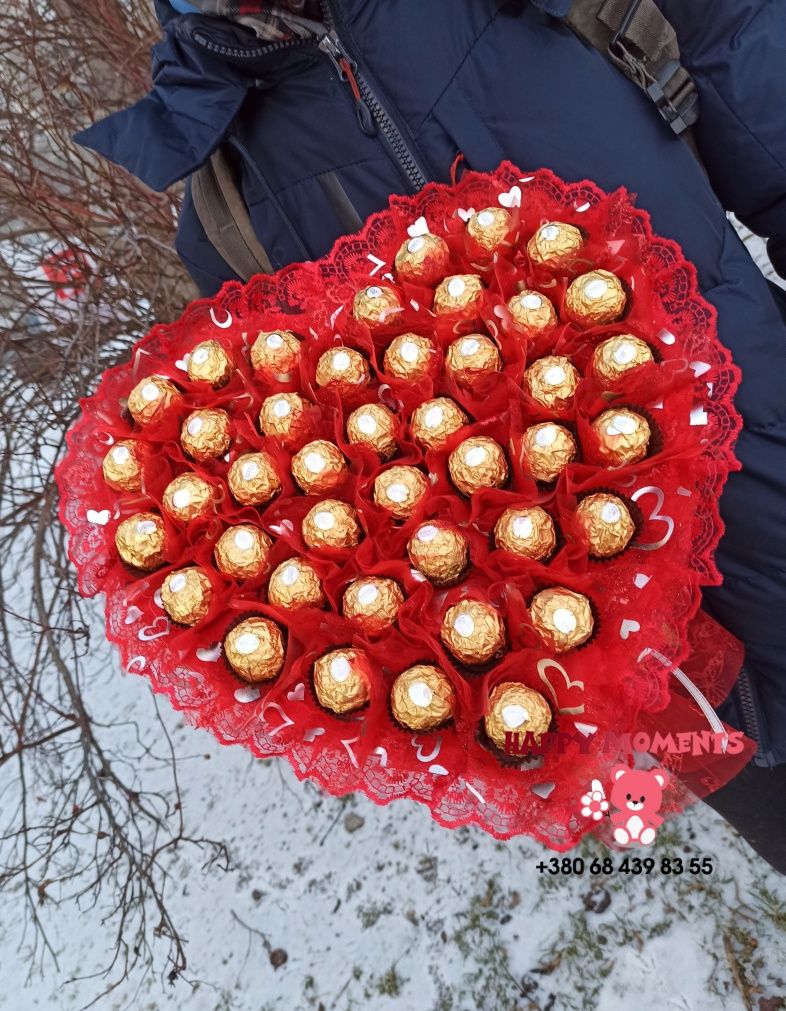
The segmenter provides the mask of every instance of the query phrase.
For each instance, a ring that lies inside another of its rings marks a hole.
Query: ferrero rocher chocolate
[[[392,686],[390,700],[392,713],[397,722],[408,729],[416,731],[429,731],[438,728],[453,718],[456,704],[455,690],[449,678],[436,666],[425,664],[419,664],[409,668],[398,675]]]
[[[315,661],[313,669],[313,685],[318,702],[324,707],[338,714],[356,711],[369,702],[369,687],[372,675],[371,665],[367,654],[363,650],[347,647],[329,652]]]
[[[438,362],[436,347],[428,338],[412,333],[406,333],[395,338],[387,348],[384,355],[384,371],[389,375],[409,381],[417,381],[434,372]]]
[[[459,386],[470,388],[485,376],[502,370],[502,361],[498,348],[488,336],[478,333],[460,337],[451,343],[445,356],[445,370]]]
[[[226,529],[216,543],[214,549],[214,556],[217,568],[224,574],[238,580],[254,578],[264,571],[268,554],[272,547],[272,540],[262,529],[250,524],[239,524]]]
[[[516,328],[528,336],[534,336],[554,328],[558,322],[556,312],[550,300],[538,292],[529,290],[524,290],[515,295],[508,301],[507,306],[514,320]]]
[[[166,413],[171,406],[179,401],[180,393],[176,385],[164,376],[152,375],[139,381],[129,395],[127,403],[128,409],[136,423],[140,425],[146,425],[158,420]]]
[[[527,252],[531,260],[536,264],[553,268],[562,266],[574,260],[584,243],[582,232],[576,227],[567,223],[555,222],[549,222],[542,225],[530,239],[527,245]]]
[[[439,315],[457,315],[463,318],[471,318],[475,316],[480,307],[483,293],[483,287],[480,277],[474,274],[462,274],[447,277],[440,283],[435,292],[433,304],[434,311]]]
[[[544,422],[530,427],[524,433],[522,444],[525,468],[535,480],[548,483],[555,481],[564,468],[576,457],[577,445],[571,432],[563,426],[552,422]]]
[[[505,750],[508,742],[507,734],[520,735],[532,734],[535,742],[539,743],[542,734],[548,732],[553,717],[551,708],[543,695],[535,690],[517,682],[502,682],[494,687],[489,696],[484,722],[484,727],[489,740],[501,750]]]
[[[161,516],[150,512],[143,512],[134,515],[121,522],[116,530],[115,541],[118,552],[125,563],[136,568],[149,571],[156,568],[166,560],[165,549],[165,529]]]
[[[602,461],[609,467],[617,467],[635,463],[645,458],[648,452],[651,435],[650,425],[644,416],[630,409],[621,407],[607,410],[592,422],[592,427],[599,439],[598,453]]]
[[[468,546],[466,538],[456,526],[445,521],[434,519],[418,526],[409,541],[407,550],[412,565],[437,586],[447,585],[457,580],[467,566],[468,558]]]
[[[534,400],[542,406],[551,410],[560,411],[565,410],[573,400],[580,376],[568,357],[553,355],[536,360],[526,371],[524,377],[524,385]]]
[[[337,446],[325,440],[316,440],[305,444],[293,458],[291,464],[292,474],[300,488],[307,494],[321,494],[337,487],[347,475],[347,468],[345,460]]]
[[[304,541],[309,548],[316,549],[323,548],[334,549],[355,547],[359,542],[361,533],[356,513],[352,507],[343,501],[332,499],[326,499],[316,504],[303,519],[301,528]]]
[[[271,604],[289,609],[305,606],[320,607],[325,602],[320,579],[313,565],[306,559],[294,557],[281,563],[273,572],[268,583],[268,599]]]
[[[395,268],[399,280],[425,285],[432,285],[446,275],[449,265],[450,255],[448,246],[441,237],[430,234],[424,234],[404,241],[395,256]]]
[[[511,227],[512,219],[510,213],[502,207],[488,207],[477,212],[471,216],[466,225],[466,230],[469,237],[486,252],[490,253],[502,246]]]
[[[167,515],[173,519],[182,522],[189,522],[212,511],[214,507],[214,487],[198,475],[190,472],[186,472],[173,479],[165,488],[162,499],[162,506]]]
[[[411,466],[394,466],[379,474],[375,479],[373,496],[375,503],[389,512],[397,519],[405,519],[410,517],[429,488],[426,479],[420,470]]]
[[[358,579],[351,583],[344,592],[342,604],[342,612],[345,617],[356,622],[367,633],[379,633],[396,622],[399,609],[403,603],[404,597],[398,583],[391,579],[370,576]]]
[[[244,505],[261,505],[273,498],[281,489],[281,480],[271,457],[266,452],[253,452],[240,455],[230,466],[227,478],[230,491],[235,500]]]
[[[261,431],[267,436],[274,437],[286,442],[296,438],[303,432],[304,415],[308,402],[296,393],[279,393],[268,397],[264,400],[260,410],[259,423]]]
[[[395,322],[400,315],[402,303],[398,293],[391,287],[384,285],[372,285],[356,293],[353,302],[353,315],[356,320],[372,328],[388,326]]]
[[[346,428],[347,438],[350,443],[364,445],[376,452],[384,459],[394,455],[397,446],[394,434],[394,416],[388,408],[379,403],[369,403],[361,406],[351,413],[347,419]]]
[[[448,609],[443,617],[440,634],[443,642],[452,655],[462,663],[470,666],[486,663],[504,648],[506,638],[504,624],[493,605],[470,599],[459,602]]]
[[[203,619],[209,611],[212,594],[212,586],[205,572],[198,567],[194,566],[171,572],[166,576],[161,588],[161,598],[162,604],[167,613],[176,623],[184,625],[194,625]]]
[[[360,387],[368,383],[370,376],[368,364],[365,358],[357,351],[351,347],[340,346],[324,352],[319,358],[316,369],[316,382],[320,387],[337,389],[355,387]]]
[[[508,466],[504,451],[500,445],[491,438],[479,436],[466,439],[451,452],[448,462],[451,479],[458,489],[467,496],[483,488],[502,487],[508,479]]]
[[[250,357],[254,371],[260,376],[267,379],[281,379],[287,377],[298,368],[301,346],[300,341],[294,333],[288,330],[261,331],[251,348]]]
[[[451,398],[441,397],[423,402],[413,413],[410,421],[413,438],[428,449],[436,450],[442,448],[448,439],[468,422],[467,416]]]
[[[583,326],[595,326],[609,323],[619,320],[624,313],[627,301],[627,295],[624,285],[617,276],[605,270],[599,269],[587,273],[577,278],[570,284],[565,297],[565,307],[570,319]]]
[[[532,507],[511,507],[505,510],[496,522],[494,533],[496,547],[536,560],[543,560],[552,554],[556,546],[556,533],[553,519],[545,510],[538,506]]]
[[[196,345],[187,356],[187,374],[192,381],[206,383],[213,388],[219,388],[227,383],[231,375],[233,365],[230,356],[217,340],[207,340]]]
[[[103,476],[106,483],[113,489],[117,491],[138,491],[142,488],[143,469],[139,444],[134,440],[120,440],[104,456],[102,467]]]
[[[599,557],[610,557],[624,550],[628,545],[635,531],[635,526],[628,507],[622,499],[612,494],[599,492],[583,498],[578,505],[577,514],[587,539],[590,554]]]
[[[238,676],[251,683],[268,681],[276,677],[282,668],[285,654],[283,637],[280,628],[272,621],[262,617],[252,617],[242,621],[228,632],[224,640],[224,653],[229,664]]]
[[[534,596],[530,605],[530,613],[533,624],[540,637],[548,647],[558,654],[577,647],[587,641],[593,633],[594,621],[589,600],[583,595],[564,588],[556,587],[542,590]]]
[[[654,361],[652,351],[646,342],[632,335],[626,334],[606,339],[595,348],[592,359],[592,371],[602,380],[608,383],[613,383],[629,371]]]
[[[181,430],[181,446],[188,455],[199,461],[204,461],[218,457],[226,453],[231,443],[231,432],[229,416],[222,409],[204,408],[193,411],[185,420]]]

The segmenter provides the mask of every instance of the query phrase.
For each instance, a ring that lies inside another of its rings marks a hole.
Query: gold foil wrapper
[[[356,580],[349,585],[343,595],[342,610],[344,617],[355,622],[367,633],[378,633],[394,624],[397,618],[399,609],[404,601],[404,596],[397,582],[391,579],[376,577],[366,577]]]
[[[440,635],[444,645],[458,661],[469,666],[487,663],[504,649],[506,639],[504,625],[495,608],[490,604],[473,600],[463,600],[449,608],[443,618]]]
[[[356,320],[372,328],[389,326],[397,321],[402,308],[402,304],[398,294],[393,288],[385,285],[372,285],[356,293],[353,302],[353,315]]]
[[[587,539],[590,554],[601,558],[610,557],[619,553],[627,547],[635,532],[635,525],[625,502],[617,496],[599,492],[583,498],[577,507],[577,515]]]
[[[593,326],[611,323],[620,319],[624,314],[627,302],[627,294],[624,286],[617,276],[605,270],[598,269],[579,276],[570,284],[565,297],[565,307],[570,319],[583,326]]]
[[[557,326],[558,322],[556,312],[552,303],[547,297],[538,292],[530,290],[524,290],[515,295],[508,301],[507,306],[513,318],[516,328],[528,336],[534,336],[552,329]]]
[[[466,230],[469,237],[486,252],[490,253],[502,246],[511,227],[512,221],[511,213],[501,207],[488,207],[477,212],[471,216],[466,225]]]
[[[361,534],[360,528],[355,510],[345,502],[333,499],[326,499],[316,504],[303,519],[301,529],[304,540],[308,547],[314,549],[326,548],[330,549],[349,548],[354,547],[359,543]]]
[[[532,507],[512,507],[505,510],[499,518],[495,526],[494,534],[496,546],[534,560],[542,560],[548,558],[556,549],[556,532],[553,519],[545,510],[538,506]]]
[[[184,421],[181,431],[181,446],[188,455],[199,461],[204,461],[221,456],[227,452],[231,443],[231,430],[229,416],[221,409],[204,408],[193,411]]]
[[[272,458],[266,452],[253,452],[242,454],[232,463],[228,471],[228,485],[234,499],[244,505],[261,505],[271,500],[281,489],[281,481]]]
[[[468,423],[468,417],[451,398],[441,397],[423,402],[413,413],[410,421],[412,434],[415,440],[427,449],[436,450],[441,449],[450,437]]]
[[[304,445],[293,458],[291,464],[292,474],[300,488],[307,494],[321,494],[335,489],[347,475],[346,461],[337,446],[325,440],[315,440]]]
[[[153,375],[140,380],[130,393],[127,402],[128,410],[137,424],[144,426],[160,419],[168,410],[172,406],[180,400],[180,393],[176,385],[164,376]]]
[[[204,619],[208,612],[212,596],[212,586],[206,574],[199,567],[192,567],[170,572],[166,577],[161,588],[161,599],[163,607],[172,620],[181,625],[193,625]]]
[[[386,374],[408,381],[417,381],[434,372],[438,360],[436,348],[433,342],[427,338],[413,333],[406,333],[395,338],[385,351],[383,367]]]
[[[374,484],[374,500],[377,506],[386,510],[397,519],[405,519],[411,516],[428,490],[427,480],[421,471],[411,466],[395,466],[377,475]]]
[[[363,405],[352,412],[347,419],[346,432],[348,441],[353,444],[367,446],[385,459],[396,453],[397,445],[394,434],[394,414],[386,407],[378,402]]]
[[[442,238],[431,234],[426,234],[404,240],[395,257],[395,267],[397,275],[400,280],[418,284],[430,285],[444,276],[449,268],[450,254],[448,246]]]
[[[301,344],[297,336],[289,330],[261,331],[251,347],[250,355],[252,366],[255,372],[264,378],[277,379],[287,377],[298,368],[300,356]]]
[[[214,546],[214,556],[217,568],[225,575],[237,580],[243,580],[256,577],[264,571],[268,555],[272,547],[272,540],[263,530],[250,524],[238,524],[225,530]]]
[[[504,451],[500,445],[489,437],[472,437],[463,441],[451,452],[448,462],[451,479],[460,492],[468,496],[481,489],[501,487],[506,483],[508,476],[508,466]]]
[[[162,497],[162,507],[169,517],[180,522],[189,522],[214,510],[214,487],[202,478],[195,474],[188,472],[175,477],[167,486]]]
[[[121,522],[118,526],[115,537],[116,546],[121,558],[126,564],[139,569],[150,571],[161,565],[166,559],[165,529],[161,516],[150,512],[143,512],[134,515]]]
[[[304,414],[309,402],[296,393],[280,393],[269,396],[264,400],[260,411],[259,420],[260,430],[267,436],[277,438],[286,443],[298,438],[302,433],[304,426]]]
[[[559,587],[546,589],[536,594],[531,602],[530,611],[533,624],[543,642],[556,653],[562,653],[582,645],[593,635],[594,621],[589,601],[584,595]]]
[[[489,374],[501,371],[503,363],[498,348],[488,336],[478,333],[460,337],[451,343],[448,348],[445,360],[445,369],[458,385],[465,388],[471,388],[480,379]]]
[[[647,456],[651,437],[650,425],[645,417],[627,408],[615,408],[605,411],[591,423],[599,441],[598,452],[602,461],[609,467],[618,467],[638,462]]]
[[[610,338],[599,344],[594,351],[592,361],[592,369],[596,376],[608,383],[613,383],[630,371],[654,361],[653,355],[649,345],[644,341],[630,334]]]
[[[282,632],[274,622],[262,617],[252,617],[242,621],[228,632],[224,640],[224,653],[229,664],[238,676],[251,683],[256,683],[271,680],[279,674],[284,662],[285,650]]]
[[[317,384],[321,387],[339,388],[360,387],[365,385],[369,382],[370,376],[368,362],[359,352],[350,347],[340,346],[329,350],[323,353],[318,360],[315,377]]]
[[[535,480],[547,483],[555,481],[564,468],[576,457],[577,445],[571,432],[563,426],[552,422],[544,422],[530,427],[525,431],[522,444],[525,465],[529,473]]]
[[[219,342],[215,340],[207,340],[196,345],[187,356],[187,373],[190,379],[195,382],[203,382],[215,389],[226,385],[232,373],[233,363],[229,355]]]
[[[313,565],[306,559],[294,557],[281,563],[273,572],[268,583],[268,599],[271,604],[288,609],[292,609],[305,606],[320,608],[324,603],[324,596],[320,579]]]
[[[484,289],[480,277],[474,274],[451,275],[442,280],[435,291],[433,306],[434,311],[439,315],[455,315],[465,318],[472,318],[477,315],[480,308]]]
[[[447,585],[456,581],[464,571],[468,563],[468,546],[466,538],[457,527],[450,523],[440,520],[432,520],[419,525],[408,542],[408,554],[412,565],[422,573],[429,581],[438,586]]]
[[[541,226],[530,239],[527,245],[527,252],[532,262],[536,264],[553,268],[563,266],[574,260],[584,244],[584,239],[580,229],[570,224],[559,222],[547,222]]]
[[[390,700],[392,714],[397,722],[408,729],[420,732],[434,730],[446,723],[454,717],[456,705],[456,696],[452,683],[445,673],[434,665],[419,664],[409,668],[398,675],[392,686]]]
[[[542,694],[518,682],[502,682],[493,689],[489,696],[486,714],[484,718],[484,727],[489,740],[499,749],[506,750],[508,734],[521,735],[519,739],[523,744],[524,735],[531,733],[536,743],[540,743],[541,735],[549,730],[553,716],[551,708]]]
[[[553,355],[536,360],[526,371],[524,377],[525,387],[535,401],[545,408],[560,411],[565,410],[571,403],[575,395],[580,376],[568,357]]]
[[[313,685],[318,702],[324,707],[338,714],[353,712],[365,706],[369,700],[369,688],[372,674],[370,661],[365,651],[348,647],[329,652],[315,661],[313,669]]]
[[[120,440],[107,452],[103,459],[102,468],[103,477],[108,486],[117,491],[138,491],[142,489],[143,469],[138,444],[135,440]]]

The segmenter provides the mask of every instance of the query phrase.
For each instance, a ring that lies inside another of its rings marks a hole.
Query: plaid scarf
[[[312,35],[313,31],[307,18],[303,16],[307,0],[283,0],[279,3],[264,4],[261,0],[246,2],[239,0],[191,0],[201,13],[228,18],[242,24],[252,30],[260,40],[267,42],[275,42],[287,40],[295,37],[306,38]]]

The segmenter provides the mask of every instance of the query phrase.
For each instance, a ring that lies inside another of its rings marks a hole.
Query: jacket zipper
[[[747,669],[743,666],[738,676],[736,684],[738,697],[741,705],[741,714],[744,725],[744,733],[751,739],[755,741],[759,749],[761,748],[761,739],[759,722],[754,701],[750,679]]]

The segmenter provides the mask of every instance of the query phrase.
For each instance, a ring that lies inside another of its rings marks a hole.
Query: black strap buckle
[[[681,63],[675,59],[664,64],[656,76],[652,74],[645,61],[627,47],[622,35],[629,22],[629,17],[609,43],[609,53],[625,66],[629,74],[644,91],[653,103],[663,119],[677,136],[681,135],[697,121],[699,113],[699,103],[697,90],[687,71],[685,81],[677,93],[669,97],[665,90],[679,71],[683,69]],[[633,2],[632,13],[638,6],[638,2]]]

